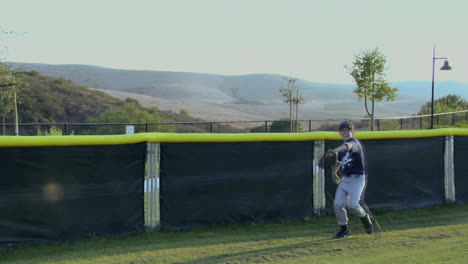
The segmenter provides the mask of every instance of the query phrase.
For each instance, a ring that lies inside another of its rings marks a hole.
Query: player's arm
[[[336,153],[340,153],[338,152],[352,150],[353,146],[351,143],[345,142],[347,143],[344,143],[338,147],[332,150]]]
[[[331,177],[332,183],[337,184],[339,184],[341,180],[340,174],[341,164],[342,166],[341,162],[337,161],[333,167],[332,166],[332,170]]]

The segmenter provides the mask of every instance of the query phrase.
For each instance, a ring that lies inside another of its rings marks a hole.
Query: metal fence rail
[[[199,132],[220,133],[258,133],[291,132],[290,127],[297,128],[292,132],[335,131],[337,123],[343,120],[350,120],[354,123],[357,130],[362,131],[369,131],[371,120],[368,118],[344,118],[344,119],[308,120],[299,120],[291,125],[289,120],[236,121],[206,121],[184,122],[159,122],[137,123],[68,123],[64,122],[60,123],[18,123],[19,135],[37,135],[41,133],[50,133],[51,128],[54,127],[64,135],[97,135],[126,134],[126,126],[133,126],[135,133],[152,132],[201,133]],[[419,129],[429,129],[431,115],[421,115],[417,116],[410,116],[379,118],[374,118],[375,130],[379,131],[390,130]],[[436,127],[453,127],[462,122],[468,123],[468,110],[454,112],[434,114],[434,122]],[[3,135],[15,135],[15,123],[5,123],[3,126]]]

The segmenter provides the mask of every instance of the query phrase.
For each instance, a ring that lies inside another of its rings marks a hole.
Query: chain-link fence
[[[262,133],[301,132],[324,131],[336,131],[337,124],[344,119],[329,119],[327,120],[300,120],[296,121],[282,120],[248,121],[240,121],[212,122],[208,121],[190,122],[169,122],[147,123],[19,123],[18,126],[19,135],[103,135],[126,134],[130,125],[132,133],[157,132],[190,133]],[[431,129],[431,115],[421,115],[419,116],[413,116],[386,118],[376,118],[374,121],[374,130],[380,131],[391,130],[416,129]],[[448,113],[434,114],[433,119],[435,128],[448,127],[468,127],[468,110]],[[357,131],[367,131],[371,130],[371,121],[368,117],[359,119],[346,119],[352,121]],[[15,135],[15,123],[5,123],[2,127],[2,135]]]

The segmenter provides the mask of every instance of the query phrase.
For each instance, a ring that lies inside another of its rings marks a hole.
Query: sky
[[[432,77],[432,60],[434,46],[436,51],[436,57],[447,57],[453,70],[449,71],[437,70],[443,65],[444,59],[436,59],[435,81],[452,80],[468,83],[468,1],[462,0],[246,0],[42,0],[0,0],[0,56],[2,61],[55,64],[85,64],[120,69],[191,72],[230,75],[266,73],[291,76],[315,82],[352,84],[353,80],[345,66],[351,66],[356,55],[365,50],[377,48],[387,57],[387,78],[388,82],[415,80],[430,81]]]

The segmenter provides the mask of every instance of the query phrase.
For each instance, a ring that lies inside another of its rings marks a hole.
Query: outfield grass
[[[285,221],[269,223],[220,226],[208,228],[197,228],[190,231],[166,231],[138,234],[122,238],[99,238],[71,243],[10,248],[0,250],[0,263],[37,263],[72,264],[98,263],[102,264],[129,263],[137,264],[150,263],[182,263],[186,264],[225,263],[351,263],[425,263],[468,263],[468,205],[452,205],[437,208],[382,212],[376,216],[384,232],[366,235],[358,218],[351,218],[351,227],[352,237],[338,240],[331,238],[337,230],[334,217],[328,216],[292,221]]]

